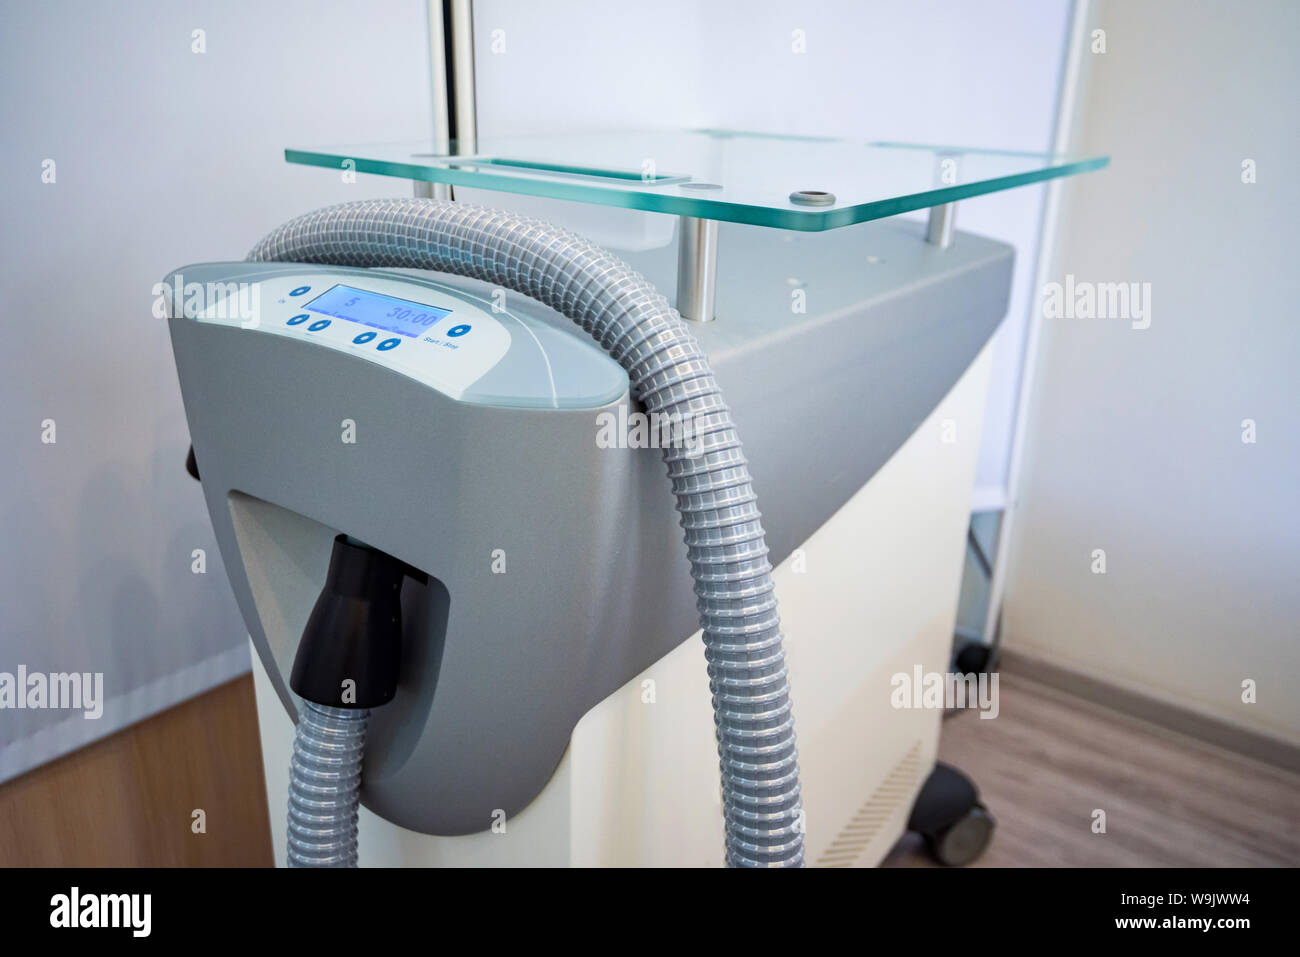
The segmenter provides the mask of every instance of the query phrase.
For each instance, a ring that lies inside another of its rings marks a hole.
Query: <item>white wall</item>
[[[427,134],[429,105],[424,6],[419,0],[376,2],[73,2],[5,3],[0,48],[5,78],[0,110],[0,168],[5,186],[0,262],[4,348],[0,350],[0,446],[6,450],[0,485],[0,671],[102,671],[109,703],[98,721],[59,711],[5,711],[0,722],[0,780],[195,693],[247,668],[246,633],[230,594],[199,490],[183,469],[188,437],[165,323],[151,317],[152,286],[171,269],[190,262],[241,258],[263,233],[293,215],[327,202],[410,192],[400,184],[374,179],[346,186],[335,173],[285,165],[286,144],[415,138]],[[192,549],[207,549],[207,574],[191,574]],[[56,444],[41,444],[41,422],[56,420]],[[191,52],[194,29],[206,30],[206,53]],[[41,182],[44,160],[55,160],[55,183]]]
[[[1263,733],[1300,743],[1300,590],[1296,581],[1300,563],[1300,279],[1294,260],[1295,213],[1300,206],[1295,164],[1300,145],[1295,109],[1300,70],[1294,47],[1300,28],[1300,7],[1290,2],[1106,2],[1096,5],[1095,25],[1106,30],[1107,53],[1087,56],[1078,147],[1112,154],[1111,168],[1070,182],[1065,191],[1060,244],[1051,279],[1151,282],[1151,325],[1140,331],[1127,322],[1078,319],[1044,320],[1004,611],[1006,644]],[[1242,703],[1244,679],[1258,681],[1258,703]],[[1242,161],[1256,160],[1258,182],[1242,183]],[[1092,574],[1093,549],[1106,550],[1106,574]],[[1244,445],[1242,420],[1256,421],[1258,442]]]

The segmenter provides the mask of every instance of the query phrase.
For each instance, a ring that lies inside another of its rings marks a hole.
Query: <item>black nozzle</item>
[[[340,534],[335,539],[326,580],[299,643],[289,683],[294,693],[315,703],[333,707],[357,709],[379,707],[392,699],[396,692],[400,666],[402,632],[400,592],[404,577],[410,576],[427,582],[427,576],[389,555]]]

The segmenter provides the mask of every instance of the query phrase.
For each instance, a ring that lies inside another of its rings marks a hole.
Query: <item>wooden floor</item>
[[[963,712],[944,722],[938,757],[970,775],[998,824],[992,843],[976,866],[1116,867],[1139,866],[1300,866],[1300,776],[1167,732],[1005,672],[1000,677],[1000,713],[996,719],[980,720],[975,712]],[[885,866],[933,866],[919,839],[908,837],[886,858]],[[1092,833],[1093,810],[1106,811],[1106,834]]]
[[[272,866],[273,860],[252,679],[246,675],[0,785],[0,866]],[[206,833],[196,833],[194,811],[202,809]]]
[[[1300,776],[1171,734],[1030,681],[1002,673],[999,717],[982,721],[971,711],[944,721],[939,758],[971,774],[998,823],[992,845],[976,866],[1207,866],[1300,865]],[[272,859],[251,678],[245,677],[0,786],[0,866],[61,865],[269,865]],[[918,839],[907,838],[887,858],[886,866],[927,866],[931,863]],[[194,834],[190,822],[194,808],[206,810],[207,834]],[[1106,834],[1092,833],[1093,809],[1106,810]]]

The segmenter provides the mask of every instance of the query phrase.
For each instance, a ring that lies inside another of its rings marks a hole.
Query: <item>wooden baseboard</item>
[[[0,785],[0,866],[273,866],[273,858],[252,678],[246,675]],[[195,811],[202,810],[206,833],[195,832]]]
[[[1178,733],[1292,772],[1300,772],[1300,746],[1169,702],[1153,698],[1131,688],[1034,655],[1002,646],[1000,668],[1146,722],[1159,728]]]

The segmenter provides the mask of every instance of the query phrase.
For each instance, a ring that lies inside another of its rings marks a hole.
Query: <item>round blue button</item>
[[[364,344],[369,342],[376,338],[376,332],[365,332],[356,336],[353,340],[354,344]]]
[[[330,325],[330,320],[326,319],[322,319],[312,323],[309,327],[309,331],[320,331],[326,328]]]
[[[288,320],[287,324],[293,326],[298,325],[306,321],[311,317],[307,314],[299,314]]]
[[[471,330],[471,326],[466,324],[460,324],[449,329],[446,333],[448,337],[459,337],[465,335]]]
[[[390,338],[380,343],[376,348],[380,351],[388,351],[395,348],[400,344],[400,340],[396,338]]]
[[[290,291],[289,295],[294,297],[302,295],[310,291],[311,286],[300,286]]]

